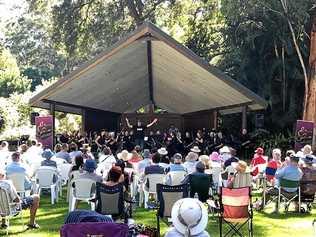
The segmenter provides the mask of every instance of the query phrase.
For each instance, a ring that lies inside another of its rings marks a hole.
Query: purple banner
[[[312,145],[313,135],[314,127],[314,123],[310,121],[298,120],[297,121],[296,125],[295,144],[295,150],[298,151],[302,149],[306,144]]]
[[[36,133],[36,138],[38,142],[42,143],[43,147],[47,147],[48,148],[53,149],[53,117],[49,115],[47,116],[39,117],[35,117]]]

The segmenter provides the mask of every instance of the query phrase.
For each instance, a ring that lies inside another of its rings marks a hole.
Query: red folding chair
[[[248,236],[253,237],[253,214],[251,196],[251,187],[245,187],[243,188],[230,189],[228,188],[221,188],[220,191],[220,201],[219,199],[220,207],[219,219],[220,225],[220,236],[232,236],[235,234],[241,237],[243,236],[242,232],[242,228],[247,224]],[[229,227],[228,231],[225,233],[223,233],[223,227],[225,224]]]

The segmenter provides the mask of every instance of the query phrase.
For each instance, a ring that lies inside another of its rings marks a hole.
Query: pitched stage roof
[[[151,23],[146,22],[133,32],[93,59],[31,98],[30,103],[32,107],[49,108],[49,103],[55,103],[55,110],[60,111],[80,114],[82,108],[89,108],[120,113],[135,111],[141,107],[152,103],[169,112],[183,114],[206,110],[217,109],[227,113],[236,112],[243,106],[247,105],[250,110],[260,110],[266,108],[266,103],[263,99],[204,60]]]

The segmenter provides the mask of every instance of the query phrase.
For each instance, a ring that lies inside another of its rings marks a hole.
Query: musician
[[[154,132],[152,131],[150,131],[148,136],[145,142],[145,149],[153,150],[152,149],[152,148],[156,148],[156,144]]]
[[[164,137],[161,133],[160,130],[157,130],[154,136],[154,139],[156,146],[157,149],[161,148],[164,144]]]
[[[122,147],[123,147],[122,150],[126,150],[130,152],[134,149],[134,146],[132,138],[132,134],[130,134],[127,130],[126,132],[125,130],[124,135],[122,139],[122,144],[123,142]]]
[[[69,141],[69,134],[65,131],[64,131],[59,138],[59,143],[64,144],[62,143],[67,143],[68,145]]]
[[[120,134],[120,133],[115,136],[115,132],[111,132],[109,133],[109,137],[106,141],[107,146],[111,149],[112,153],[115,154],[118,148],[118,141]]]
[[[142,121],[138,120],[136,125],[131,125],[127,117],[126,118],[126,122],[128,127],[134,130],[135,140],[135,145],[140,145],[143,150],[144,146],[144,141],[145,133],[145,129],[150,127],[157,123],[158,119],[156,118],[150,123],[144,126],[141,122]]]
[[[205,147],[204,140],[204,138],[201,130],[198,130],[197,135],[196,133],[195,143],[202,151],[203,152]]]
[[[108,134],[104,128],[103,130],[102,128],[101,133],[95,140],[96,145],[97,145],[99,150],[102,149],[103,146],[107,145],[106,143],[108,138]]]
[[[240,156],[242,159],[246,159],[250,158],[249,155],[249,151],[251,143],[251,140],[249,135],[247,129],[242,129],[242,131],[240,137],[240,144],[241,142],[240,151]]]

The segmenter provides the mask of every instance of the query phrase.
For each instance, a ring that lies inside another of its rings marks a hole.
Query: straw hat
[[[200,156],[199,157],[199,161],[200,161],[206,165],[210,164],[209,163],[209,157],[206,155],[202,155]]]
[[[250,170],[246,162],[245,161],[241,161],[240,159],[240,161],[232,163],[233,168],[235,168],[235,170],[241,173],[250,172]]]
[[[225,146],[223,147],[219,150],[220,154],[227,153],[231,153],[231,152],[228,146]]]
[[[187,198],[178,200],[172,207],[171,216],[172,222],[176,230],[182,234],[186,236],[190,236],[197,235],[204,231],[207,225],[208,219],[208,215],[206,207],[197,199]]]
[[[312,147],[309,145],[305,145],[301,150],[305,155],[310,154],[312,154]]]
[[[120,160],[126,161],[130,160],[132,158],[133,154],[128,152],[127,150],[123,150],[123,151],[117,154],[118,159],[122,159]]]
[[[162,148],[158,149],[158,153],[161,155],[167,155],[168,153],[168,152],[165,147],[160,147]]]
[[[195,147],[191,148],[191,151],[196,153],[200,153],[201,151],[198,146],[193,146]]]
[[[193,152],[189,152],[185,159],[187,161],[197,161],[198,157],[198,155],[197,154]]]

